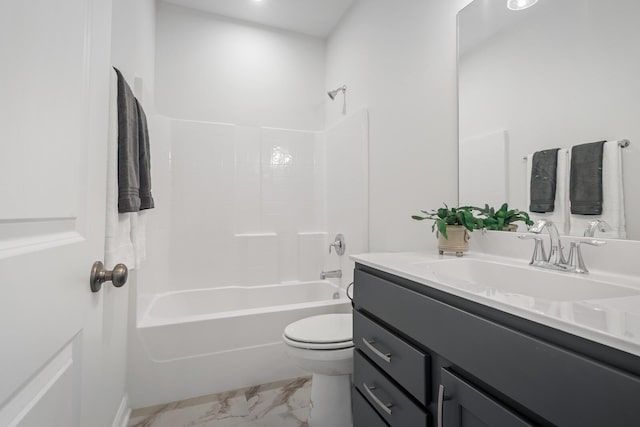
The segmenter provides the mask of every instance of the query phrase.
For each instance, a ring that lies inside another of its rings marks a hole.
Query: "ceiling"
[[[506,0],[477,0],[472,2],[458,14],[458,52],[460,57],[476,48],[497,35],[508,33],[512,28],[524,25],[525,22],[534,19],[539,19],[543,22],[550,17],[544,15],[553,3],[538,2],[535,7],[519,11],[508,10]]]
[[[213,13],[250,22],[324,38],[332,31],[354,0],[219,0],[163,0],[169,3]]]

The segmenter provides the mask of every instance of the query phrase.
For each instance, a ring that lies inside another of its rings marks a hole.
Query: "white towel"
[[[131,240],[133,244],[135,256],[135,267],[140,268],[142,263],[146,260],[146,227],[148,211],[140,211],[140,212],[131,214]]]
[[[577,215],[571,214],[570,220],[571,224],[571,235],[578,236],[583,236],[586,229],[591,221],[599,219],[603,220],[611,226],[611,231],[606,232],[596,231],[596,237],[626,239],[626,222],[624,208],[624,198],[622,168],[622,149],[618,141],[609,141],[604,144],[603,153],[603,169],[602,173],[603,189],[603,207],[601,215]]]
[[[569,216],[570,212],[569,207],[569,151],[566,149],[559,149],[556,176],[556,194],[554,203],[555,207],[553,212],[541,213],[530,212],[531,218],[534,222],[538,220],[544,219],[552,221],[557,227],[561,234],[567,234],[569,231]],[[530,205],[531,201],[530,187],[533,157],[533,153],[527,156],[527,179],[526,183],[527,205],[527,210]]]
[[[118,118],[117,95],[117,75],[112,68],[110,75],[110,95],[108,141],[107,158],[107,187],[104,264],[107,269],[112,269],[115,264],[123,263],[130,269],[138,268],[145,256],[144,237],[145,229],[144,224],[145,220],[139,221],[138,213],[129,213],[119,214],[118,209],[118,170],[117,166],[118,150]]]

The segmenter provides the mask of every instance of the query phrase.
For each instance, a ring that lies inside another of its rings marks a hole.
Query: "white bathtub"
[[[351,305],[342,288],[328,281],[315,281],[245,287],[235,286],[165,293],[155,296],[146,309],[138,318],[134,338],[130,343],[131,357],[131,402],[134,407],[147,406],[305,375],[286,356],[281,338],[285,326],[294,321],[313,315],[351,312]]]
[[[255,286],[235,286],[172,292],[158,295],[153,299],[147,312],[140,323],[140,327],[162,324],[208,319],[217,319],[229,317],[235,317],[274,311],[325,305],[335,305],[337,299],[344,299],[345,295],[343,290],[336,285],[328,281],[317,281],[315,282],[302,282],[283,284]]]

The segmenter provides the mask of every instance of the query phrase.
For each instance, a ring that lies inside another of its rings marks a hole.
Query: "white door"
[[[102,335],[102,293],[90,292],[88,278],[92,263],[103,257],[110,30],[111,2],[107,0],[0,0],[0,426],[67,426],[97,427],[106,425],[105,412],[100,406],[100,374]]]

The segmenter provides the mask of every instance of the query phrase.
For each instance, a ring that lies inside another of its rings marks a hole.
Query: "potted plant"
[[[420,211],[425,216],[413,215],[412,219],[420,221],[425,220],[433,220],[432,232],[437,229],[437,234],[439,241],[438,249],[441,256],[445,252],[455,252],[457,256],[462,256],[464,252],[468,251],[469,245],[470,232],[477,228],[483,228],[483,220],[474,216],[472,207],[450,208],[445,204],[445,208],[429,211]]]
[[[514,222],[523,222],[528,226],[533,225],[533,221],[529,218],[529,213],[515,209],[509,209],[508,204],[504,203],[498,211],[486,204],[484,208],[474,207],[468,207],[477,211],[485,217],[482,219],[484,228],[489,230],[508,231],[517,231],[517,226]]]

